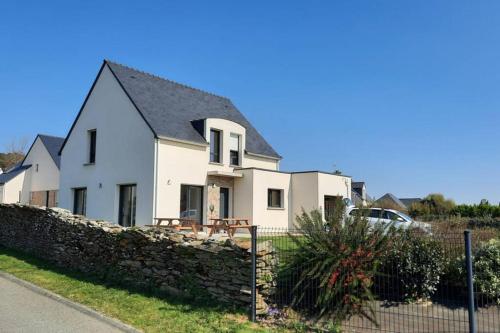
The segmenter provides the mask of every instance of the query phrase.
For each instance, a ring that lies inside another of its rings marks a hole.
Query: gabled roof
[[[60,157],[58,153],[61,148],[63,143],[64,143],[64,138],[58,137],[39,134],[40,135],[38,135],[42,142],[45,146],[50,155],[54,161],[58,169],[60,168]]]
[[[64,138],[46,135],[42,134],[38,134],[25,157],[22,162],[23,163],[26,158],[29,154],[34,144],[39,137],[41,141],[45,147],[59,170],[60,166],[60,157],[59,152],[65,140]]]
[[[31,165],[27,165],[23,166],[20,162],[13,167],[8,170],[4,173],[0,174],[0,184],[4,184],[14,178],[18,175],[23,172],[27,169],[31,167]]]
[[[419,198],[401,198],[399,199],[406,207],[410,208],[410,207],[413,203],[417,203],[421,201],[423,199]]]
[[[209,118],[219,118],[229,120],[239,124],[246,128],[246,152],[276,158],[281,158],[279,154],[275,151],[239,111],[228,98],[219,96],[165,79],[109,61],[105,60],[101,69],[107,65],[116,79],[149,127],[157,138],[171,138],[195,143],[206,144],[205,138],[195,127],[194,121]],[[72,133],[73,125],[67,137]],[[85,105],[85,101],[80,112]]]
[[[406,208],[405,204],[398,199],[397,197],[390,193],[388,193],[376,200],[376,202],[391,201],[402,208]]]

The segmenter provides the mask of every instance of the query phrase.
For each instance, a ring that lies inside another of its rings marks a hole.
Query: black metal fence
[[[316,277],[308,272],[318,272],[318,261],[310,262],[301,259],[302,243],[310,241],[301,230],[262,228],[253,229],[253,253],[257,255],[264,250],[274,269],[262,271],[258,266],[254,265],[255,279],[251,314],[252,319],[288,325],[298,323],[303,326],[320,328],[327,331],[362,332],[500,332],[500,296],[483,284],[490,276],[474,276],[474,284],[468,284],[468,268],[479,269],[483,275],[496,274],[500,278],[499,267],[484,267],[490,258],[479,252],[487,240],[479,239],[469,232],[449,232],[429,235],[423,234],[410,234],[418,240],[400,247],[396,246],[379,258],[372,258],[370,253],[363,253],[359,249],[352,252],[351,256],[340,260],[340,264],[324,259],[325,265],[337,265],[327,280]],[[263,294],[258,291],[265,285],[267,291]],[[366,270],[371,271],[370,264],[376,273],[372,276]]]

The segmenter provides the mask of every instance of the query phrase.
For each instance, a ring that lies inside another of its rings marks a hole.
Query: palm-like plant
[[[344,207],[340,202],[333,215],[328,217],[325,223],[320,212],[316,209],[309,214],[303,212],[297,219],[297,224],[301,234],[289,234],[297,248],[293,257],[285,266],[288,275],[297,278],[292,292],[292,305],[298,310],[304,311],[315,316],[317,320],[324,319],[332,319],[337,322],[355,315],[363,316],[377,325],[373,308],[370,303],[373,298],[371,288],[376,274],[380,256],[388,247],[394,229],[389,226],[370,226],[366,217],[362,212],[355,217],[344,218]]]

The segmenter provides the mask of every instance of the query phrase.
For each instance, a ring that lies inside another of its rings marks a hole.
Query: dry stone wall
[[[249,306],[251,299],[251,264],[250,241],[234,242],[230,240],[220,241],[204,238],[198,238],[193,235],[167,230],[160,230],[149,228],[125,228],[106,222],[87,219],[57,208],[47,210],[30,206],[0,204],[0,245],[30,253],[36,256],[54,263],[59,266],[87,273],[135,287],[148,288],[175,294],[204,293],[215,300],[240,306]],[[272,246],[259,246],[257,257],[257,266],[259,271],[271,272],[274,261]],[[273,288],[272,282],[258,281],[258,287],[263,293],[257,295],[260,307],[259,312],[265,311],[266,306],[262,295],[268,296]]]

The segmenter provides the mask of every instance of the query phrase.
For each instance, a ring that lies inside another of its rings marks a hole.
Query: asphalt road
[[[108,333],[123,332],[128,331],[119,327],[120,324],[114,325],[111,320],[105,318],[101,318],[90,310],[84,308],[77,305],[71,306],[68,301],[62,301],[54,297],[47,296],[43,290],[35,287],[16,282],[10,278],[0,275],[0,333],[14,333],[48,332],[52,333],[63,332],[75,332],[79,333],[88,332],[97,333],[104,332]]]

